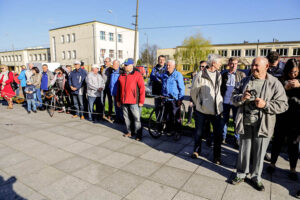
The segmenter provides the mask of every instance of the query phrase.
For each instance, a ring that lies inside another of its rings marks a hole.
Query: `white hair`
[[[94,64],[90,67],[93,69],[94,68],[98,68],[99,70],[99,66],[96,64]]]
[[[209,54],[208,56],[207,63],[210,68],[214,62],[216,62],[220,61],[222,57],[220,55],[216,54]]]
[[[120,65],[120,61],[118,60],[114,60],[113,63],[116,62]]]
[[[169,61],[172,65],[176,65],[176,64],[175,60],[168,60],[167,63],[169,63]]]

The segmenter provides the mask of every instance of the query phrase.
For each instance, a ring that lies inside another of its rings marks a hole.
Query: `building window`
[[[43,54],[42,57],[43,60],[46,61],[46,54]]]
[[[261,49],[260,52],[260,56],[266,56],[270,53],[271,49]]]
[[[69,43],[70,41],[70,34],[67,34],[66,42]]]
[[[72,59],[76,59],[76,50],[73,50],[72,53]]]
[[[17,54],[16,56],[15,54],[15,61],[19,61],[18,58]]]
[[[295,56],[299,56],[300,54],[300,48],[294,48],[293,51],[293,55]]]
[[[100,39],[102,40],[106,40],[105,35],[105,31],[100,31]]]
[[[19,55],[19,61],[22,61],[22,57],[23,56]]]
[[[224,56],[222,57],[227,57],[227,50],[219,50],[219,55]]]
[[[255,57],[256,55],[256,50],[254,49],[246,49],[245,52],[245,56],[248,57]]]
[[[118,57],[119,59],[123,59],[123,51],[122,50],[118,50]]]
[[[190,65],[188,64],[183,64],[182,69],[184,71],[189,71],[190,69]]]
[[[235,49],[237,50],[232,50],[231,52],[231,56],[240,57],[241,55],[241,50],[239,49]]]
[[[114,50],[109,50],[109,56],[110,58],[114,58]]]
[[[65,43],[64,35],[62,35],[61,38],[61,43]]]
[[[34,54],[34,61],[37,61],[37,54]]]
[[[3,55],[1,58],[1,62],[5,61],[4,60]]]
[[[42,59],[42,57],[40,53],[38,56],[38,60],[41,61]]]
[[[29,56],[29,61],[32,61],[33,57],[32,59],[32,55]]]
[[[105,57],[106,50],[104,49],[100,49],[100,57],[103,58]]]
[[[75,42],[75,33],[72,33],[72,42]]]
[[[281,49],[276,49],[276,50],[280,55],[281,56],[287,56],[288,54],[288,49],[286,48],[279,48]]]
[[[68,59],[71,59],[71,51],[68,51],[67,55]]]
[[[118,34],[118,42],[122,43],[123,42],[122,35],[123,34]]]
[[[109,33],[109,41],[114,41],[114,33]]]
[[[62,54],[62,59],[65,60],[65,51],[63,51]]]

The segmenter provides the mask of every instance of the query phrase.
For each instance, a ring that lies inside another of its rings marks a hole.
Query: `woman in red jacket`
[[[11,86],[11,83],[13,83],[13,73],[8,71],[8,67],[5,65],[1,65],[0,70],[1,70],[0,77],[0,91],[1,95],[8,103],[8,109],[13,109],[13,106],[12,97],[15,96],[15,92],[13,90]]]

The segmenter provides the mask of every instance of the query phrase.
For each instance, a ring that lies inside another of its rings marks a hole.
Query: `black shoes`
[[[256,190],[261,191],[265,191],[265,188],[263,184],[261,183],[263,182],[259,182],[257,181],[251,180],[251,183]]]
[[[31,112],[38,113],[36,112],[38,111],[34,110]]]
[[[246,179],[242,178],[235,177],[232,181],[231,179],[231,184],[236,185],[237,185],[245,181],[245,180]]]
[[[31,111],[27,111],[29,115],[30,113],[31,115]]]

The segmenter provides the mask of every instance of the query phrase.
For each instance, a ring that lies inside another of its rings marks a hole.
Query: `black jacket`
[[[221,92],[221,95],[224,97],[226,93],[227,88],[226,84],[228,80],[228,75],[229,71],[227,71],[223,73],[222,76]],[[243,72],[238,70],[237,69],[236,74],[235,82],[240,82],[245,76],[246,78],[246,74]]]

